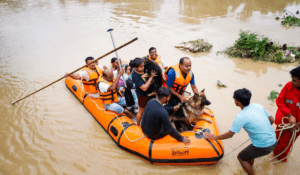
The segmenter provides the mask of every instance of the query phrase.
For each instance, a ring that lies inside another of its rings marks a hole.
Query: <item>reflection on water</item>
[[[191,0],[181,0],[180,3],[180,14],[185,15],[181,19],[182,22],[192,24],[200,24],[201,18],[221,17],[222,18],[226,17],[227,15],[231,16],[236,15],[238,19],[245,20],[252,16],[253,11],[258,11],[262,14],[268,14],[268,12],[274,12],[281,11],[289,4],[293,4],[294,0],[273,1],[267,0],[257,0],[249,1],[245,0],[225,1],[220,2],[219,0],[213,0],[209,1],[201,0],[197,1]]]
[[[0,128],[0,174],[189,174],[244,174],[236,156],[243,146],[224,158],[213,166],[154,166],[120,149],[109,136],[65,86],[63,80],[12,106],[12,102],[33,92],[59,78],[68,72],[82,66],[87,56],[98,57],[113,49],[110,36],[106,31],[113,27],[116,46],[138,37],[137,41],[118,52],[121,58],[127,61],[135,57],[147,55],[150,47],[154,45],[168,66],[178,63],[179,58],[186,56],[190,57],[197,87],[206,91],[207,98],[212,102],[211,108],[216,116],[221,134],[229,130],[236,114],[241,110],[234,105],[232,95],[236,89],[246,87],[252,91],[252,102],[262,104],[273,116],[277,108],[274,102],[268,100],[267,97],[272,90],[280,91],[278,84],[284,84],[290,81],[289,71],[299,63],[279,64],[263,62],[254,62],[248,59],[229,58],[225,55],[216,55],[217,52],[233,44],[237,38],[240,30],[248,30],[265,35],[281,43],[292,43],[300,46],[299,28],[281,26],[274,18],[285,8],[296,10],[300,8],[299,0],[295,1],[240,0],[230,1],[157,0],[143,0],[139,1],[129,0],[51,0],[47,1],[39,0],[5,0],[0,2],[0,48],[0,87],[1,91],[0,102],[1,123]],[[257,174],[297,174],[298,168],[294,162],[299,162],[299,141],[297,141],[289,161],[285,164],[272,165],[267,161],[272,155],[257,159],[254,166]],[[182,41],[194,40],[198,38],[207,39],[213,46],[211,52],[194,54],[174,48],[174,45]],[[224,141],[225,154],[234,149],[248,138],[247,133],[242,131],[231,139]],[[116,55],[112,54],[98,62],[103,65],[110,66],[110,59]],[[227,85],[227,88],[218,88],[217,79]]]

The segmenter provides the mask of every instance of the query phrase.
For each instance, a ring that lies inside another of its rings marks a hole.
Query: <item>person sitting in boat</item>
[[[78,74],[68,74],[68,73],[64,76],[68,77],[68,76],[72,78],[77,80],[81,80],[83,84],[84,88],[87,93],[89,93],[92,98],[99,98],[99,94],[97,90],[98,77],[99,78],[102,74],[103,72],[104,71],[97,66],[95,65],[98,63],[94,62],[91,65],[90,63],[95,59],[92,57],[87,57],[85,60],[86,64],[90,64],[87,67],[83,68],[81,72]]]
[[[118,74],[118,72],[119,66],[117,58],[115,58],[115,57],[111,59],[111,72],[112,70],[115,78]],[[124,82],[129,78],[125,73],[122,77],[120,77],[118,84],[119,88],[120,87],[124,86]],[[120,60],[120,64],[122,65],[122,60]]]
[[[171,98],[168,104],[168,106],[175,106],[179,104],[180,103],[185,103],[186,101],[186,97],[184,96],[184,92],[189,82],[194,93],[194,94],[198,93],[198,90],[195,83],[193,71],[192,73],[191,68],[191,61],[188,57],[184,57],[180,59],[179,64],[172,66],[167,70],[165,74],[167,75],[167,86],[171,91],[172,93]],[[182,104],[181,107],[173,114],[174,118],[179,118],[177,119],[184,117],[184,114],[182,108]],[[177,130],[183,130],[182,122],[180,121],[174,121]]]
[[[161,58],[161,56],[157,54],[157,51],[155,47],[151,47],[149,50],[149,56],[148,58],[153,61],[156,62],[161,66],[162,70],[165,70],[163,69],[167,70],[168,67],[165,63]]]
[[[139,110],[136,117],[137,125],[139,126],[141,121],[142,115],[147,104],[149,100],[156,97],[155,94],[150,94],[152,93],[148,91],[148,89],[150,86],[151,82],[156,75],[156,71],[152,71],[151,75],[147,81],[144,80],[142,76],[145,74],[144,69],[144,60],[140,58],[135,58],[135,59],[130,61],[129,65],[131,66],[129,67],[135,68],[135,69],[132,74],[132,79],[136,86],[136,92],[138,99],[139,106]]]
[[[254,174],[253,167],[254,159],[259,157],[264,156],[270,153],[275,149],[276,145],[276,139],[275,132],[271,126],[274,122],[274,118],[270,115],[262,105],[258,104],[250,104],[251,93],[248,89],[244,88],[235,91],[233,96],[235,105],[241,108],[243,110],[236,115],[232,126],[229,131],[223,134],[217,136],[211,133],[204,133],[204,135],[207,139],[220,140],[231,138],[234,134],[239,132],[243,127],[249,135],[250,139],[252,143],[238,154],[238,159],[244,170],[249,174]]]
[[[149,59],[157,63],[158,63],[158,64],[161,68],[162,72],[164,72],[164,70],[167,70],[168,69],[168,65],[167,67],[165,63],[161,58],[161,56],[157,54],[157,51],[155,47],[151,47],[149,50],[149,55],[148,59]],[[162,78],[165,83],[167,80],[164,74],[164,73],[162,74]]]
[[[112,71],[108,69],[107,69],[103,71],[103,76],[98,78],[98,90],[100,97],[100,101],[101,99],[103,103],[106,110],[114,111],[115,112],[119,114],[125,113],[130,119],[134,116],[127,110],[122,107],[126,107],[126,102],[125,97],[123,97],[118,87],[118,83],[120,78],[123,74],[125,70],[122,70],[118,71],[118,74],[115,79]]]
[[[168,88],[164,87],[160,87],[157,91],[157,98],[151,99],[147,104],[143,114],[143,118],[141,123],[141,127],[144,134],[149,138],[153,140],[156,140],[164,137],[169,134],[171,136],[177,140],[184,143],[185,145],[189,145],[190,141],[187,136],[181,136],[179,132],[173,127],[170,121],[168,111],[162,106],[167,103],[171,97],[171,92]]]

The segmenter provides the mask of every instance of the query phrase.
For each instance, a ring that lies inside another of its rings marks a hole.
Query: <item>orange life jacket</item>
[[[119,101],[118,96],[118,95],[122,97],[122,94],[118,88],[114,90],[106,92],[100,92],[100,87],[99,89],[100,99],[102,100],[104,104],[109,104],[114,103]],[[102,82],[106,84],[111,85],[113,84],[113,82],[109,82],[100,77],[99,77],[98,81],[99,83]]]
[[[85,91],[89,93],[95,93],[99,92],[97,90],[98,77],[99,78],[101,74],[102,76],[103,71],[101,69],[96,66],[96,72],[92,70],[91,69],[86,67],[81,70],[88,72],[86,73],[88,73],[90,78],[89,81],[87,81],[84,79],[83,78],[82,82],[84,86]]]
[[[150,59],[148,60],[151,60],[159,64],[161,63],[161,56],[157,55],[156,59],[154,60],[152,60],[150,54],[148,58]]]
[[[193,76],[193,72],[191,71],[187,74],[186,78],[184,78],[179,68],[179,64],[176,64],[176,65],[169,67],[165,73],[166,78],[169,71],[171,68],[174,69],[175,73],[175,78],[172,88],[178,93],[182,95],[185,90],[187,86],[190,82],[191,81]]]

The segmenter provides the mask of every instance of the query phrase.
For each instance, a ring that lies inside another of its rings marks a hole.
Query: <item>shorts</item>
[[[119,114],[122,114],[124,112],[124,108],[122,108],[126,106],[126,102],[125,97],[121,97],[123,98],[119,98],[119,102],[108,104],[104,104],[105,109],[111,111],[113,111]]]
[[[141,108],[145,108],[149,100],[151,100],[151,99],[156,97],[157,96],[153,95],[149,97],[148,96],[144,96],[138,97],[138,101],[140,109]]]
[[[276,142],[274,145],[267,147],[262,148],[253,146],[253,144],[251,144],[239,153],[238,156],[239,157],[244,161],[248,161],[253,159],[267,155],[275,149],[276,145]]]

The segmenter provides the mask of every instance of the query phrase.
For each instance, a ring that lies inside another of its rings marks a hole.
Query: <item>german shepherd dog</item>
[[[153,70],[155,71],[157,76],[154,77],[152,81],[150,86],[147,91],[148,92],[152,95],[158,90],[158,88],[162,87],[162,81],[163,83],[162,76],[162,71],[160,67],[157,63],[153,61],[148,59],[148,56],[144,56],[146,57],[143,57],[144,61],[144,70],[145,74],[141,77],[147,82],[149,78],[151,75],[151,71]]]
[[[176,121],[182,121],[183,130],[192,130],[194,125],[199,121],[203,120],[208,122],[211,123],[213,122],[201,116],[204,114],[209,115],[209,116],[214,117],[214,115],[209,113],[208,112],[204,110],[206,105],[207,106],[211,104],[211,103],[206,97],[204,93],[204,88],[199,94],[197,93],[193,95],[195,96],[190,97],[183,105],[183,110],[184,116],[180,118],[176,117],[171,118],[171,120]]]

